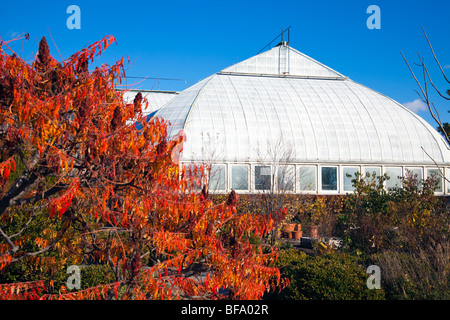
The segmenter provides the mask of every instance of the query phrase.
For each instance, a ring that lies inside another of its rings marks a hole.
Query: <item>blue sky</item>
[[[107,49],[98,62],[111,64],[125,56],[132,62],[126,65],[128,76],[185,79],[188,86],[228,66],[253,56],[286,27],[291,26],[290,39],[291,46],[358,82],[388,96],[412,109],[435,127],[432,119],[420,103],[414,102],[418,97],[414,90],[418,88],[400,54],[401,50],[411,64],[418,61],[417,53],[421,52],[430,68],[431,74],[437,85],[444,90],[450,89],[440,75],[422,33],[421,26],[425,28],[440,62],[450,77],[450,0],[408,1],[391,0],[291,1],[234,1],[163,1],[71,1],[13,1],[3,2],[0,8],[0,35],[3,40],[8,40],[21,32],[30,33],[30,40],[25,43],[19,42],[14,43],[14,50],[24,58],[31,61],[42,36],[47,38],[53,55],[56,59],[61,60],[53,41],[65,60],[74,52],[106,35],[113,35],[118,43]],[[184,90],[185,81],[147,80],[136,86],[143,89]],[[365,12],[371,4],[380,7],[381,29],[367,29],[366,21],[372,15]],[[80,9],[81,29],[68,29],[66,23],[70,15],[66,11],[70,5],[77,5]],[[443,121],[450,122],[450,102],[434,96],[434,101]],[[128,84],[137,80],[129,79]]]

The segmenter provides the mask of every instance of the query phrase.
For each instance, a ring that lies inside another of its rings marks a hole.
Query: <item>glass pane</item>
[[[255,189],[258,190],[270,190],[271,188],[271,167],[269,166],[255,166]]]
[[[211,167],[209,177],[209,186],[210,190],[224,190],[226,189],[225,180],[225,172],[226,166],[224,165],[211,165]]]
[[[406,168],[405,173],[405,177],[407,177],[409,172],[410,173],[413,175],[413,179],[415,176],[418,182],[418,188],[421,189],[422,187],[422,178],[423,180],[422,172],[422,168],[412,167],[408,167],[410,168]]]
[[[278,167],[277,178],[278,188],[279,190],[288,191],[294,191],[295,171],[295,167],[292,165],[284,165],[286,166],[282,166]]]
[[[248,169],[249,167],[245,165],[233,165],[232,168],[232,189],[235,190],[248,190]]]
[[[344,191],[354,191],[355,189],[353,186],[353,184],[352,179],[353,181],[356,177],[355,174],[360,171],[358,167],[344,167],[343,170],[343,177]]]
[[[435,192],[442,192],[442,177],[441,173],[439,169],[427,169],[427,178],[432,177],[436,177],[434,178],[438,179],[438,184],[436,189]]]
[[[447,193],[450,193],[450,172],[450,168],[447,168],[446,170],[447,172],[446,177],[448,181],[449,179],[449,181],[446,182],[447,186]]]
[[[337,167],[322,167],[321,169],[322,177],[321,181],[322,183],[322,190],[337,191]]]
[[[191,180],[193,184],[191,185],[193,186],[195,190],[200,190],[202,186],[202,181],[203,177],[202,170],[201,166],[193,164],[186,164],[184,166],[186,173],[186,177]]]
[[[373,179],[373,175],[375,172],[376,177],[382,176],[381,175],[381,167],[366,167],[365,169],[366,177],[368,173],[369,175],[370,173],[370,179]],[[375,179],[376,181],[376,178]]]
[[[314,166],[305,166],[300,168],[299,172],[300,186],[300,191],[315,191],[316,189],[316,167]]]
[[[389,190],[395,188],[401,188],[401,184],[402,168],[386,168],[385,171],[386,175],[390,178],[386,180],[386,188]]]

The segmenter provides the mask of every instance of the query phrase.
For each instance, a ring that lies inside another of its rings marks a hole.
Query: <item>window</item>
[[[315,191],[316,189],[316,167],[314,166],[302,166],[299,171],[300,187],[300,191]]]
[[[353,191],[355,190],[352,180],[356,179],[356,173],[360,171],[359,167],[344,167],[343,170],[343,185],[344,191]]]
[[[272,171],[270,166],[255,166],[255,190],[269,190],[271,189]]]
[[[284,166],[279,166],[277,172],[277,186],[278,190],[283,191],[294,191],[295,173],[295,166],[293,165],[282,165]]]
[[[377,177],[381,176],[381,167],[367,167],[365,168],[366,178],[368,173],[370,175],[369,178],[369,179],[377,181]],[[375,178],[373,178],[373,176],[375,173]]]
[[[405,171],[405,177],[409,177],[408,176],[410,173],[414,179],[415,178],[417,179],[417,183],[419,190],[422,188],[422,181],[423,177],[422,172],[422,168],[416,167],[407,167]]]
[[[447,182],[446,180],[447,188],[447,193],[450,193],[450,168],[447,168],[446,170],[447,174],[446,173]]]
[[[247,191],[249,189],[248,186],[248,174],[249,170],[247,165],[232,165],[232,173],[231,171],[232,179],[232,189],[235,190]]]
[[[442,175],[440,170],[438,169],[427,169],[427,178],[434,177],[438,180],[438,182],[435,192],[443,192],[442,183]]]
[[[322,167],[321,170],[322,177],[321,180],[322,186],[322,190],[329,191],[337,191],[337,167]]]
[[[196,190],[200,190],[202,187],[203,181],[203,167],[199,165],[191,164],[186,164],[184,166],[186,173],[186,177],[192,181],[192,187]]]
[[[386,188],[389,190],[395,188],[401,188],[402,185],[401,180],[402,174],[402,170],[401,166],[396,168],[385,168],[385,174],[390,178],[386,180]]]
[[[225,175],[226,170],[226,166],[221,164],[219,165],[211,165],[209,176],[209,189],[213,191],[224,190],[226,190]]]

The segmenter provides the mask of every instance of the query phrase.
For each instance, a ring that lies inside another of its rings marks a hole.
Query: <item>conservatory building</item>
[[[442,195],[450,194],[450,147],[439,133],[425,120],[392,99],[352,80],[340,73],[297,51],[284,42],[277,46],[216,73],[181,92],[166,97],[160,108],[151,112],[149,116],[161,117],[170,122],[169,136],[176,136],[183,128],[186,138],[180,160],[184,166],[206,164],[210,167],[209,178],[210,191],[223,192],[256,193],[276,190],[295,193],[344,194],[353,191],[352,180],[356,172],[373,176],[387,175],[386,188],[400,186],[401,177],[410,172],[420,179],[435,175],[439,181],[436,193]]]

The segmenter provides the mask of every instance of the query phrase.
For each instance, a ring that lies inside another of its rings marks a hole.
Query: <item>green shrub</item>
[[[367,288],[367,280],[370,275],[365,272],[365,268],[357,263],[353,257],[343,254],[329,254],[322,256],[308,256],[304,253],[294,249],[290,249],[281,251],[277,264],[281,269],[283,276],[288,277],[292,284],[275,296],[269,298],[296,300],[375,300],[384,299],[385,295],[383,289],[375,290],[371,290]]]
[[[115,277],[113,272],[110,266],[106,265],[89,265],[81,267],[81,289],[85,289],[97,286],[103,284],[107,284],[111,283],[115,281]]]

